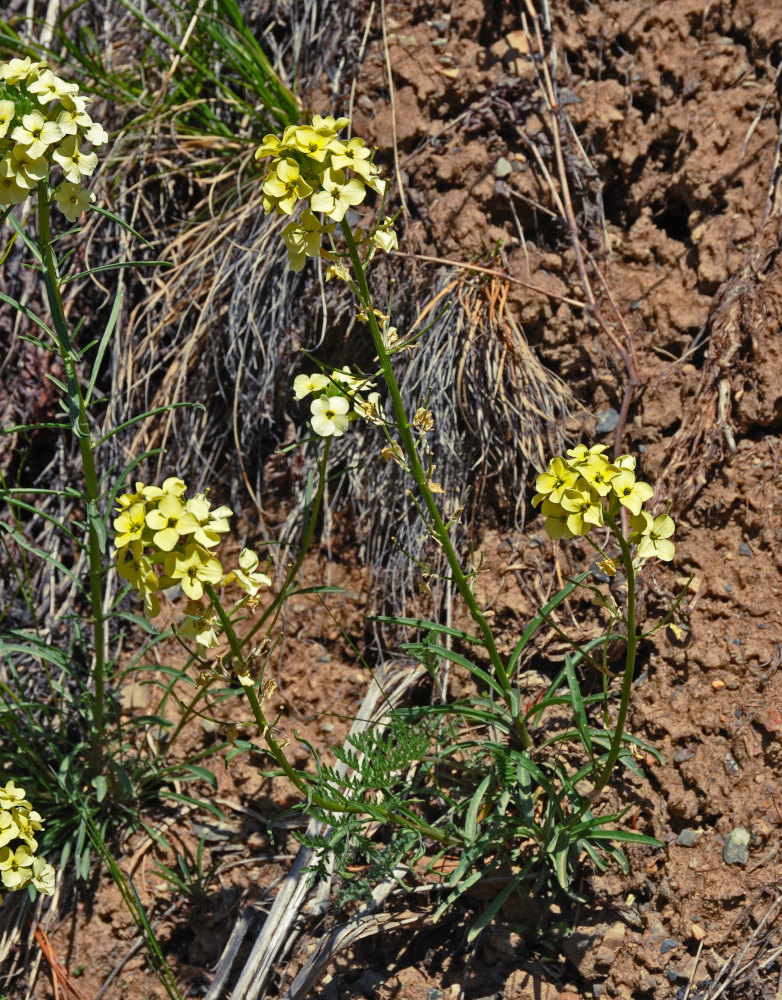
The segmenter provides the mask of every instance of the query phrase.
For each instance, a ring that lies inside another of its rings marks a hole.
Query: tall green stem
[[[38,184],[38,205],[39,239],[45,285],[59,352],[65,373],[68,411],[72,430],[78,442],[85,484],[88,543],[89,584],[94,646],[93,681],[94,685],[92,763],[95,775],[101,774],[103,769],[105,736],[105,715],[104,711],[106,658],[103,601],[103,553],[105,549],[105,532],[99,506],[100,487],[94,457],[95,449],[91,438],[85,403],[77,375],[76,367],[80,360],[72,342],[61,296],[59,270],[51,236],[48,186],[44,180]]]
[[[480,608],[463,569],[437,505],[419,456],[390,358],[373,308],[367,279],[350,226],[343,220],[341,226],[353,267],[358,293],[367,316],[375,348],[392,403],[402,446],[408,461],[410,470],[431,521],[432,528],[442,548],[454,582],[481,633],[497,678],[503,690],[507,706],[514,710],[510,679],[502,661],[489,623]],[[516,723],[519,736],[525,748],[529,748],[532,743],[523,713],[516,712]]]
[[[302,536],[296,558],[287,570],[283,584],[277,595],[248,633],[241,641],[241,645],[246,645],[272,616],[272,620],[266,632],[273,628],[288,594],[289,588],[294,581],[306,557],[315,529],[322,504],[325,488],[328,460],[332,438],[326,438],[323,454],[319,461],[319,479],[315,494],[312,500],[309,517]]]
[[[592,803],[607,785],[620,753],[626,719],[629,708],[638,642],[636,630],[636,619],[635,572],[628,543],[614,519],[606,512],[605,519],[619,543],[627,581],[627,638],[625,667],[622,680],[619,709],[609,752],[600,775],[589,798]]]

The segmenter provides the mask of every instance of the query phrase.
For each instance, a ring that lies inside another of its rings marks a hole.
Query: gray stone
[[[701,834],[697,831],[687,828],[686,828],[677,836],[675,842],[678,846],[689,847],[693,846],[700,840]]]
[[[747,865],[749,858],[748,846],[750,841],[750,834],[744,827],[737,827],[732,830],[725,840],[723,847],[723,859],[728,864],[735,864],[744,867]]]
[[[509,160],[504,157],[499,157],[495,164],[495,177],[502,179],[508,176],[512,173],[512,166]]]
[[[679,947],[679,942],[672,938],[665,938],[662,942],[660,946],[660,950],[661,954],[665,954]]]
[[[602,434],[609,433],[615,430],[619,424],[620,416],[619,412],[612,408],[600,411],[596,415],[597,420],[596,429],[596,434]]]

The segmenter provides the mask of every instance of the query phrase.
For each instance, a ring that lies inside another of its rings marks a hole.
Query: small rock
[[[750,840],[750,834],[744,827],[737,827],[732,830],[726,838],[723,847],[723,858],[726,863],[740,865],[744,868],[747,864],[749,859],[748,847]]]
[[[495,177],[502,179],[506,177],[512,173],[512,165],[506,157],[502,156],[498,158],[495,164]]]
[[[365,970],[357,980],[352,984],[353,990],[365,996],[377,993],[379,987],[383,985],[386,977],[373,970]]]
[[[686,748],[683,748],[676,751],[673,758],[675,763],[682,763],[692,759],[695,755],[692,751]]]
[[[661,954],[665,954],[679,947],[679,943],[676,939],[670,938],[665,938],[662,942],[660,946],[660,950]]]
[[[596,429],[596,434],[602,434],[609,433],[615,430],[619,424],[620,414],[612,408],[600,411],[596,415],[597,420]]]
[[[726,774],[731,775],[731,776],[739,773],[741,769],[740,766],[733,755],[730,751],[726,751],[723,757],[723,763]]]
[[[702,940],[706,934],[706,930],[699,924],[693,923],[691,927],[691,933],[693,938],[698,941]]]
[[[768,732],[778,732],[782,727],[782,715],[778,709],[774,708],[770,708],[765,713],[761,720],[762,727]]]
[[[620,920],[609,927],[596,953],[595,958],[596,964],[603,966],[610,966],[614,961],[617,955],[621,949],[625,939],[626,927]]]
[[[562,947],[565,956],[581,975],[588,979],[593,975],[595,962],[595,946],[597,945],[602,927],[577,927],[570,936],[564,940]]]
[[[676,976],[679,981],[689,981],[695,973],[698,962],[698,958],[695,956],[687,956],[684,960],[683,964],[676,970]]]
[[[754,554],[750,546],[744,542],[739,543],[739,553],[743,556],[751,558]]]
[[[724,680],[720,679],[715,679],[712,683],[712,688],[716,691],[720,690],[726,686]]]
[[[692,847],[700,840],[701,834],[696,830],[684,828],[676,838],[675,842],[678,846],[687,847]]]

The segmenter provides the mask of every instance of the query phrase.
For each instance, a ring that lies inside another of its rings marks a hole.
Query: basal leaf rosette
[[[264,211],[292,217],[301,205],[301,213],[284,228],[282,235],[288,249],[289,262],[292,270],[301,271],[308,257],[324,256],[322,237],[332,233],[336,225],[342,223],[348,210],[362,204],[369,188],[384,198],[387,182],[380,177],[380,168],[374,165],[372,153],[362,138],[339,139],[339,133],[350,123],[348,118],[315,115],[311,124],[287,127],[281,137],[271,134],[266,136],[255,154],[258,160],[271,157],[262,186]],[[371,236],[372,248],[389,252],[398,246],[391,219],[386,218]]]
[[[55,890],[55,870],[43,857],[37,856],[38,842],[36,834],[44,830],[42,818],[27,799],[24,789],[12,779],[0,786],[0,885],[7,891],[20,891],[32,886],[43,894],[52,895]]]
[[[632,455],[622,455],[612,462],[605,456],[606,446],[578,444],[563,455],[551,459],[545,472],[537,477],[533,506],[539,506],[545,518],[544,529],[555,540],[587,535],[592,529],[613,522],[623,506],[630,512],[631,533],[629,540],[637,546],[636,557],[640,561],[655,557],[665,561],[673,560],[676,547],[670,539],[676,529],[673,520],[666,514],[655,518],[641,508],[653,495],[651,484],[635,479],[636,460]]]
[[[79,91],[78,85],[64,80],[54,74],[45,61],[34,62],[29,57],[0,63],[0,206],[21,204],[30,195],[41,181],[47,181],[54,189],[54,200],[69,221],[75,221],[90,205],[94,198],[85,188],[85,182],[94,172],[98,163],[97,149],[108,140],[107,132],[88,115],[89,102]]]
[[[260,590],[271,585],[269,577],[258,569],[260,559],[253,550],[243,549],[239,556],[238,567],[227,572],[214,550],[230,530],[231,509],[226,506],[213,507],[205,492],[188,497],[186,483],[177,477],[168,477],[160,487],[136,482],[135,492],[119,495],[117,501],[117,516],[113,521],[117,571],[131,586],[142,600],[146,616],[154,619],[160,612],[160,594],[179,586],[186,597],[185,624],[178,630],[181,637],[195,639],[200,651],[219,646],[221,629],[208,599],[208,589],[236,584],[245,594],[235,607],[255,597]]]
[[[384,423],[379,392],[365,392],[376,385],[368,376],[353,374],[347,366],[342,369],[336,369],[328,373],[318,372],[309,375],[301,374],[294,379],[293,387],[295,400],[302,400],[311,396],[310,409],[310,422],[313,432],[321,437],[340,437],[347,431],[350,422],[360,418],[376,424]]]

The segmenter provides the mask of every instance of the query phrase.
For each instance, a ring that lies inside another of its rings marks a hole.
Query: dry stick
[[[232,994],[233,1000],[257,1000],[275,966],[281,952],[298,931],[294,926],[309,889],[306,870],[313,860],[316,851],[302,845],[278,893],[241,973]],[[351,729],[351,735],[364,731],[376,721],[375,716],[379,702],[383,699],[382,714],[406,688],[404,674],[393,691],[389,691],[385,677],[381,685],[376,679],[371,682]],[[224,1000],[223,986],[230,971],[228,945],[219,962],[220,978],[216,977],[204,1000]],[[326,824],[313,818],[307,827],[306,836],[313,837],[323,833]],[[345,771],[343,764],[337,764],[338,769]],[[229,946],[234,947],[229,938]]]
[[[530,290],[541,296],[566,304],[575,308],[585,310],[589,308],[584,302],[543,289],[531,283],[514,277],[503,271],[474,263],[414,253],[399,252],[394,255],[473,272],[501,279],[507,282]]]
[[[387,877],[373,890],[371,900],[363,906],[359,912],[345,924],[333,928],[321,941],[319,946],[296,976],[285,996],[285,1000],[305,1000],[322,977],[326,967],[335,955],[362,938],[388,930],[404,926],[419,925],[431,919],[431,914],[410,912],[396,916],[386,913],[375,913],[399,883],[395,877]],[[401,877],[406,869],[400,868],[394,874]]]
[[[357,59],[357,64],[360,65],[363,59],[364,54],[372,21],[374,17],[376,3],[372,0],[369,11],[366,18],[364,31],[359,48]],[[350,95],[348,105],[348,118],[352,120],[354,103],[358,77],[355,73],[351,86]]]
[[[638,371],[633,359],[609,326],[599,306],[588,274],[574,213],[567,172],[562,151],[561,132],[561,118],[563,111],[558,99],[555,85],[551,75],[540,30],[540,20],[531,0],[525,0],[528,12],[535,29],[535,43],[539,58],[534,65],[542,67],[542,76],[538,73],[542,93],[548,106],[557,172],[561,195],[557,192],[549,173],[544,167],[553,195],[563,211],[563,217],[569,232],[580,280],[587,302],[587,311],[620,354],[627,370],[628,380],[624,393],[615,437],[614,456],[618,455],[634,390],[640,383]],[[611,301],[628,338],[628,343],[633,343],[612,296]],[[542,159],[531,140],[527,139],[542,167]],[[530,44],[532,40],[525,20],[525,31]]]
[[[384,52],[387,73],[389,92],[389,100],[391,112],[392,140],[394,155],[395,174],[398,188],[400,201],[403,209],[403,216],[406,227],[409,211],[405,197],[400,168],[397,139],[395,92],[389,51],[385,7],[385,0],[381,0],[381,22],[383,38]]]
[[[79,984],[71,977],[67,969],[60,960],[45,931],[36,924],[34,931],[34,935],[51,969],[53,989],[57,998],[61,987],[68,1000],[91,1000],[90,996],[80,988]]]

